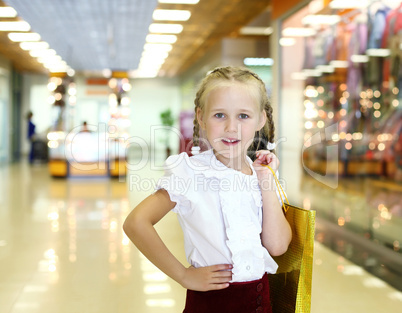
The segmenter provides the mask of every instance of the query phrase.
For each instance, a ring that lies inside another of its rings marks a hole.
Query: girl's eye
[[[224,116],[224,114],[222,113],[217,113],[216,112],[215,117],[219,118],[223,118]]]
[[[239,115],[240,119],[247,119],[249,116],[246,114],[241,114]]]

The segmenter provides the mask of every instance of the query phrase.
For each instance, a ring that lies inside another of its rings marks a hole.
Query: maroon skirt
[[[236,283],[231,283],[229,287],[219,290],[215,290],[204,292],[189,290],[187,290],[186,304],[183,313],[220,313],[224,312],[237,313],[272,313],[270,298],[268,276],[266,273],[260,280]]]

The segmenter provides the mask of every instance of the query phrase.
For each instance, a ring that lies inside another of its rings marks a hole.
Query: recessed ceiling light
[[[295,45],[296,41],[296,39],[294,38],[280,38],[279,40],[279,44],[282,46],[291,46]]]
[[[159,71],[159,69],[145,69],[140,68],[142,69],[137,69],[129,72],[129,76],[132,78],[153,78],[157,76]]]
[[[75,75],[75,70],[73,68],[69,67],[68,66],[66,73],[67,71],[67,75],[71,77]]]
[[[173,35],[161,35],[151,34],[146,36],[146,42],[151,43],[163,43],[172,44],[176,42],[177,40],[177,36]]]
[[[38,50],[33,50],[29,51],[29,54],[33,57],[48,57],[56,55],[56,51],[52,49],[36,49]]]
[[[334,0],[328,5],[333,9],[343,9],[360,8],[364,8],[368,7],[369,3],[369,1],[367,0]]]
[[[38,59],[37,59],[39,63],[54,63],[58,62],[57,63],[62,61],[62,58],[58,55],[53,55],[55,56],[38,57]]]
[[[21,49],[26,50],[47,49],[49,48],[49,44],[46,42],[21,42],[20,45]]]
[[[240,34],[245,35],[258,35],[267,36],[273,33],[273,28],[271,27],[253,27],[245,26],[247,27],[242,27],[240,30]]]
[[[161,51],[163,52],[158,51],[154,51],[150,50],[152,51],[143,51],[142,56],[145,57],[150,57],[161,58],[166,59],[168,56],[169,55],[168,52]]]
[[[17,16],[17,12],[14,8],[10,7],[0,7],[0,17],[3,18],[13,18]]]
[[[144,45],[144,50],[147,51],[153,50],[156,51],[163,51],[168,52],[172,50],[172,45],[170,44],[154,44],[148,43]]]
[[[361,55],[353,54],[355,55],[351,55],[351,61],[355,63],[367,63],[369,60],[369,56],[365,55]]]
[[[177,34],[182,32],[183,28],[183,26],[179,24],[166,24],[158,23],[154,23],[150,25],[149,30],[152,33],[170,33]]]
[[[47,62],[43,63],[43,66],[47,68],[51,68],[60,67],[67,68],[67,64],[66,61],[53,61],[55,62],[51,61],[53,62]]]
[[[282,32],[282,36],[295,37],[307,37],[312,36],[316,34],[316,30],[312,29],[314,28],[300,27],[287,27],[289,28],[285,28]]]
[[[44,66],[45,67],[49,69],[52,68],[62,68],[67,69],[67,63],[64,61],[58,61],[60,62],[54,61],[56,62],[48,62],[43,64]]]
[[[306,15],[302,20],[302,24],[307,25],[333,25],[337,23],[342,19],[339,15]]]
[[[166,61],[163,59],[156,59],[152,57],[142,57],[139,63],[139,66],[142,67],[146,66],[148,67],[150,66],[155,67],[159,67]]]
[[[158,0],[159,3],[163,3],[180,4],[196,4],[200,1],[198,0]]]
[[[312,69],[304,69],[303,68],[302,73],[304,73],[306,77],[320,77],[322,74],[322,72],[318,70]]]
[[[332,60],[331,62],[330,60],[330,65],[334,67],[335,68],[347,68],[349,64],[348,61],[342,60]]]
[[[38,33],[9,33],[8,36],[10,40],[15,42],[30,41],[40,41],[41,37]]]
[[[29,31],[31,28],[29,24],[27,22],[23,21],[14,21],[10,22],[0,22],[0,31]]]
[[[177,21],[186,21],[190,18],[191,14],[191,12],[187,10],[161,10],[159,9],[154,11],[153,15],[153,19],[156,20]]]
[[[102,75],[106,78],[108,78],[112,76],[112,71],[110,69],[106,68],[102,70]]]
[[[333,73],[334,71],[334,67],[330,65],[318,65],[316,68],[317,70],[322,72],[325,73]]]
[[[51,66],[53,67],[48,67],[48,70],[52,73],[64,73],[68,71],[69,69],[65,66],[53,66],[55,67]]]
[[[150,71],[154,71],[154,72],[158,73],[161,68],[163,64],[163,62],[160,62],[156,63],[151,61],[153,60],[148,60],[145,62],[146,61],[141,61],[139,64],[138,69],[146,70]]]
[[[272,58],[256,58],[248,57],[250,58],[245,58],[243,61],[244,64],[248,66],[271,66],[275,63],[274,62]]]
[[[391,53],[390,49],[368,49],[367,48],[366,53],[368,56],[385,57],[389,56]]]

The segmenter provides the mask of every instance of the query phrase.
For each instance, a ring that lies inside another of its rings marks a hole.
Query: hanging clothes
[[[313,69],[315,68],[314,63],[315,63],[313,51],[314,49],[314,38],[312,37],[305,37],[304,40],[304,56],[303,69]]]
[[[347,84],[350,97],[352,101],[356,100],[360,98],[360,94],[362,90],[363,84],[363,80],[365,69],[365,63],[356,63],[352,61],[352,55],[364,55],[367,48],[367,37],[368,33],[367,26],[367,22],[364,16],[359,15],[355,18],[354,22],[348,25],[348,29],[350,30],[351,34],[351,39],[349,43],[348,50],[348,62],[349,64],[347,78]],[[359,108],[353,108],[355,110]]]
[[[368,12],[368,26],[369,36],[367,48],[370,49],[377,49],[381,48],[385,29],[386,25],[386,20],[387,16],[391,9],[379,1],[370,5]],[[380,57],[370,57],[370,61],[367,68],[368,76],[367,74],[368,84],[374,89],[380,89],[383,78],[382,79],[383,70],[382,72],[384,58]]]
[[[383,5],[382,5],[376,10],[374,10],[375,5],[373,3],[369,8],[368,13],[369,11],[368,18],[368,24],[369,38],[367,48],[370,49],[377,49],[381,48],[383,38],[386,25],[386,18],[390,10],[391,9]]]
[[[392,80],[393,80],[392,85],[395,81],[395,77],[399,74],[400,69],[399,68],[399,45],[395,44],[395,42],[399,42],[398,39],[394,39],[394,36],[398,36],[398,34],[402,29],[402,2],[399,7],[391,11],[386,18],[386,24],[382,40],[381,48],[387,48],[391,50],[391,57],[386,59],[384,63],[383,72],[383,81],[389,82],[392,74],[393,75]]]

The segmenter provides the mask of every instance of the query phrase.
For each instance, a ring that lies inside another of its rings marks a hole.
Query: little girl
[[[156,192],[139,204],[128,216],[123,227],[126,234],[144,255],[162,271],[187,289],[187,295],[184,313],[201,313],[228,312],[232,313],[271,312],[267,273],[276,273],[277,265],[271,256],[281,255],[286,251],[291,239],[291,229],[284,216],[271,171],[263,165],[268,165],[276,172],[280,161],[270,151],[261,149],[264,144],[264,138],[268,139],[268,147],[272,149],[274,138],[274,127],[271,107],[267,98],[265,86],[259,77],[249,70],[231,67],[221,67],[214,70],[205,77],[195,98],[194,143],[192,158],[185,153],[168,157],[165,163],[165,174],[157,183]],[[186,256],[191,266],[187,268],[175,258],[161,240],[153,226],[171,210],[177,214],[184,234]],[[208,146],[208,150],[198,154],[200,140]],[[247,155],[251,152],[257,157],[254,163]]]

